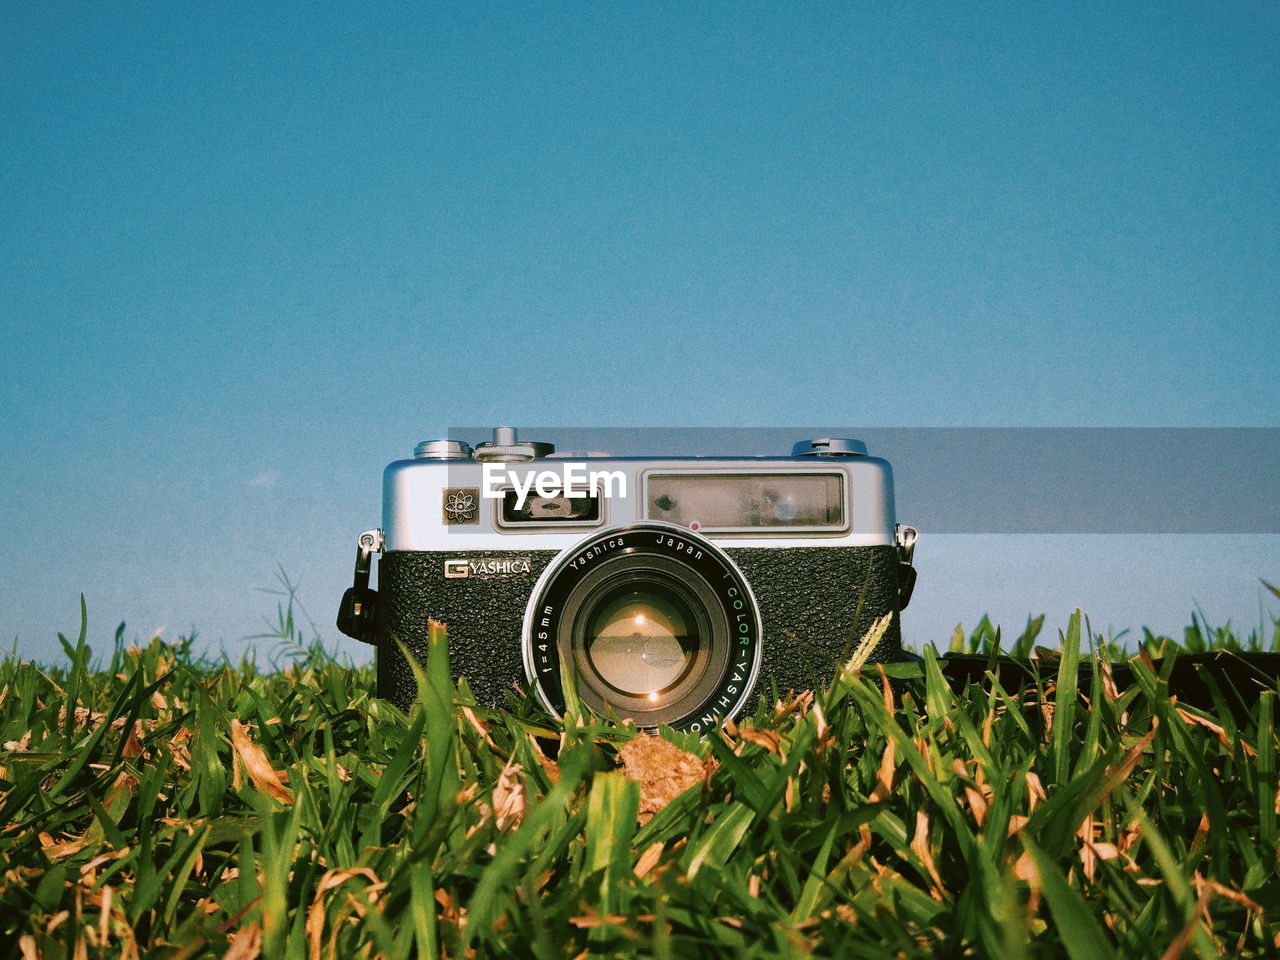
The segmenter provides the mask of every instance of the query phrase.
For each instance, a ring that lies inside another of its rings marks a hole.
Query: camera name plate
[[[480,579],[521,576],[531,574],[531,559],[526,556],[510,558],[452,558],[443,560],[444,575],[445,579],[475,578]]]

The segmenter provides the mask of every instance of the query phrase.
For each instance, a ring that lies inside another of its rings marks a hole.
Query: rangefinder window
[[[770,472],[751,474],[648,474],[646,488],[647,516],[652,519],[666,521],[707,531],[748,532],[764,528],[798,532],[847,529],[842,473],[783,474]]]
[[[599,523],[601,519],[601,508],[599,498],[595,496],[573,497],[560,496],[543,497],[531,492],[520,505],[517,491],[508,490],[503,493],[500,509],[500,524],[517,526],[536,525],[591,524]]]

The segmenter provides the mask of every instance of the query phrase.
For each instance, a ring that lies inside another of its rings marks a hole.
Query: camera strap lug
[[[899,611],[905,609],[910,600],[918,576],[913,564],[914,549],[919,535],[917,529],[909,525],[897,524],[895,530],[895,546],[897,550],[898,558]]]
[[[357,552],[352,587],[346,590],[341,602],[336,624],[339,630],[347,636],[369,643],[376,643],[377,592],[369,588],[373,553],[383,551],[384,539],[382,529],[373,529],[362,532],[357,539]]]

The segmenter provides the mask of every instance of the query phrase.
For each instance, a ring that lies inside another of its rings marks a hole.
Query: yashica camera
[[[337,626],[350,636],[376,644],[378,694],[406,707],[416,695],[415,677],[402,651],[425,661],[429,619],[447,623],[451,665],[481,702],[499,704],[513,684],[532,694],[552,713],[563,712],[567,681],[587,707],[640,725],[705,733],[758,698],[826,683],[885,614],[894,614],[870,650],[858,650],[870,664],[902,658],[899,612],[907,605],[915,578],[911,562],[916,530],[895,523],[892,470],[853,439],[815,439],[796,443],[789,456],[623,458],[599,453],[557,454],[549,443],[523,441],[505,426],[474,447],[457,440],[428,441],[384,470],[383,528],[359,536],[355,583],[343,598]],[[368,586],[373,555],[380,552],[377,592]]]

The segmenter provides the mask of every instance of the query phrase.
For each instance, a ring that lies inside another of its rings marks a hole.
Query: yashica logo
[[[501,463],[484,463],[482,493],[485,498],[498,499],[503,498],[506,488],[516,493],[516,509],[522,509],[531,490],[544,498],[566,497],[571,498],[627,496],[626,474],[622,471],[588,470],[586,463],[566,462],[560,470],[530,471],[522,474],[510,472]]]
[[[501,559],[487,558],[466,559],[462,558],[448,559],[444,560],[444,578],[495,577],[525,575],[532,571],[529,557],[502,558]]]

